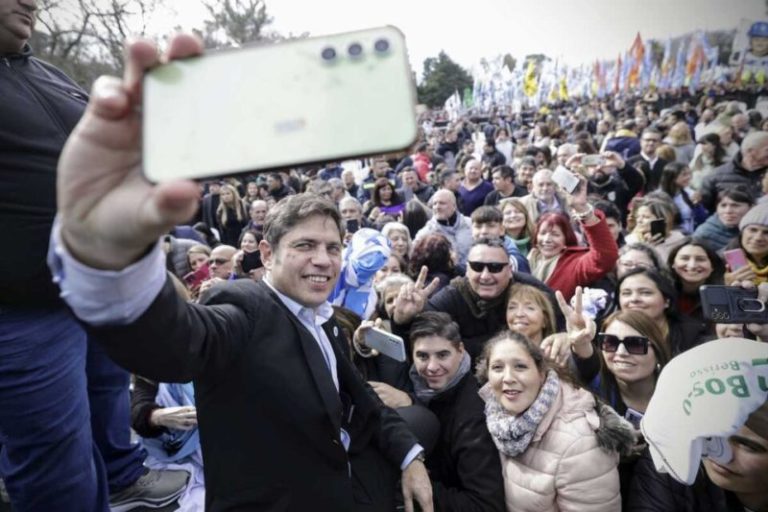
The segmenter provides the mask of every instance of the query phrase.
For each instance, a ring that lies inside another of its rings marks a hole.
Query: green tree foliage
[[[87,89],[95,78],[103,74],[119,74],[122,68],[123,52],[123,42],[130,35],[144,35],[151,16],[162,0],[78,0],[74,2],[62,0],[39,0],[36,30],[30,43],[37,56],[57,66]]]
[[[203,30],[199,32],[203,38],[206,47],[213,48],[233,46],[241,46],[249,43],[272,39],[271,35],[265,30],[272,21],[271,17],[267,15],[266,6],[263,0],[211,0],[203,3],[211,18],[205,22]]]
[[[448,98],[457,90],[461,93],[466,87],[472,88],[473,84],[472,76],[464,69],[452,60],[445,52],[441,51],[438,56],[425,59],[423,66],[422,82],[417,89],[419,102],[433,108],[442,106]]]

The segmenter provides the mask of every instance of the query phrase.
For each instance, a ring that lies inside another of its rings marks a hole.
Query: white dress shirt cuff
[[[94,326],[111,325],[125,325],[134,321],[146,311],[160,292],[166,281],[165,256],[158,242],[143,258],[120,271],[111,271],[94,269],[79,262],[68,251],[61,238],[61,227],[57,217],[52,230],[48,255],[48,262],[54,281],[61,289],[60,295],[82,321]]]
[[[403,463],[401,465],[401,471],[405,470],[410,463],[421,453],[424,452],[424,448],[420,444],[416,443],[408,453],[404,459]]]

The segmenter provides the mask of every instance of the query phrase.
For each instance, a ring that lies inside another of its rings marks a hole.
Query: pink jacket
[[[561,389],[549,411],[542,420],[527,450],[522,454],[513,458],[501,454],[505,491],[506,507],[509,512],[612,512],[621,510],[621,503],[619,477],[617,468],[619,455],[599,448],[596,433],[600,420],[596,411],[594,397],[587,391],[575,388],[561,380]]]

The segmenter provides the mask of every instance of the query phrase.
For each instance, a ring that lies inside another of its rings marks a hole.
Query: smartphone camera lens
[[[388,51],[390,47],[390,42],[386,39],[378,39],[374,44],[374,48],[376,52],[380,53],[384,53]]]
[[[332,47],[327,47],[322,50],[321,55],[322,58],[327,61],[330,61],[336,58],[336,50]]]
[[[353,43],[349,45],[348,50],[349,55],[354,58],[360,57],[363,51],[363,50],[362,46],[358,43]]]

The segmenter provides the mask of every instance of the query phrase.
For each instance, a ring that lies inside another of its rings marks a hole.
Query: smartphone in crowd
[[[552,174],[552,180],[562,189],[569,194],[572,194],[578,187],[580,182],[577,176],[563,166],[558,166]]]
[[[583,166],[596,167],[602,166],[604,163],[604,159],[601,155],[593,154],[584,155],[581,159],[581,163]]]
[[[143,167],[145,175],[152,183],[177,179],[195,179],[282,168],[398,151],[409,147],[417,137],[414,84],[403,35],[396,27],[387,26],[367,30],[217,51],[160,65],[146,74],[143,85]]]
[[[757,299],[757,288],[747,289],[735,286],[705,285],[700,288],[700,294],[703,313],[703,317],[716,323],[727,324],[768,323],[768,313],[765,303]]]
[[[404,362],[406,359],[405,345],[402,338],[383,330],[376,328],[371,328],[366,331],[363,338],[365,345],[378,351],[382,354],[387,356],[400,362]]]
[[[253,270],[263,267],[263,264],[260,255],[260,251],[255,251],[251,252],[243,252],[243,258],[241,263],[241,267],[244,273],[248,273]]]
[[[732,272],[737,270],[748,265],[747,259],[746,255],[742,249],[738,248],[736,249],[728,250],[724,252],[725,259],[729,267]]]
[[[209,265],[205,264],[199,267],[196,271],[193,271],[183,276],[183,279],[190,289],[194,289],[200,286],[201,282],[208,280],[210,277]]]
[[[659,237],[662,239],[666,236],[666,221],[663,219],[655,219],[650,222],[650,232],[652,237]]]
[[[346,233],[353,234],[358,231],[360,227],[359,224],[359,220],[357,219],[349,219],[347,220],[346,221]]]

